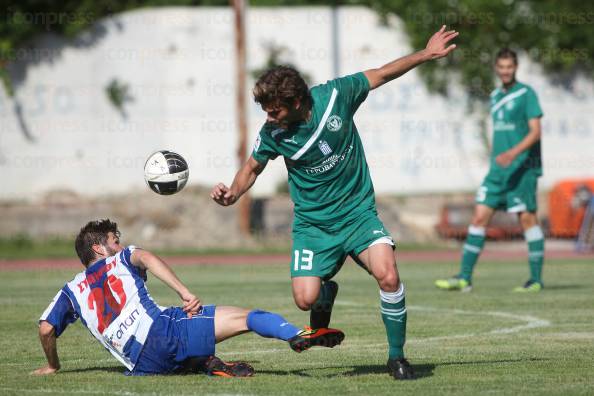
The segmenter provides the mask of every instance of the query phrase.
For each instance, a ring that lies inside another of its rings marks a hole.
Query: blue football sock
[[[280,315],[262,310],[252,310],[247,317],[247,323],[248,329],[263,337],[270,338],[275,338],[287,341],[288,340],[298,334],[301,330],[290,323]]]

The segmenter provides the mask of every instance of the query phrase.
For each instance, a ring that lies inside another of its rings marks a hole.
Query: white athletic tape
[[[486,232],[485,227],[476,226],[470,225],[468,228],[468,233],[472,235],[479,236],[485,236]]]
[[[380,299],[384,302],[391,304],[396,304],[400,302],[404,299],[405,295],[405,291],[404,284],[401,282],[398,290],[394,292],[387,292],[380,289],[379,294],[380,292]]]
[[[544,239],[544,235],[540,226],[536,225],[524,231],[526,232],[524,234],[526,242],[530,242],[539,240]]]

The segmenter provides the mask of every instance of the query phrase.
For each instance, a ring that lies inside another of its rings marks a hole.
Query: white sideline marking
[[[509,327],[496,329],[484,332],[473,333],[469,333],[454,335],[419,338],[407,340],[407,343],[419,344],[427,342],[461,339],[487,335],[511,334],[526,330],[543,327],[547,327],[551,325],[550,321],[527,315],[522,315],[496,311],[476,311],[418,306],[407,306],[407,309],[414,311],[437,312],[450,312],[459,315],[482,315],[491,316],[515,320],[525,322],[525,324]],[[216,353],[221,356],[227,355],[248,354],[261,354],[276,353],[286,351],[286,348],[276,348],[272,349],[245,351]],[[340,349],[371,348],[384,347],[387,343],[369,344],[350,343],[340,346]],[[337,301],[335,305],[352,306],[365,306],[367,305],[348,301]],[[320,351],[322,349],[315,349],[308,352]],[[330,351],[324,350],[325,354]]]
[[[542,327],[547,327],[551,325],[550,321],[542,319],[529,315],[521,315],[504,312],[494,311],[474,311],[455,309],[448,309],[428,307],[418,306],[412,306],[409,308],[413,310],[432,312],[442,312],[447,311],[459,315],[483,315],[504,318],[526,322],[525,324],[506,328],[502,328],[480,333],[471,333],[458,335],[426,338],[412,341],[418,341],[441,340],[451,338],[464,338],[482,335],[497,334],[510,334],[525,330]]]

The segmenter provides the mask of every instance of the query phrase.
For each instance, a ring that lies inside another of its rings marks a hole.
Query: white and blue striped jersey
[[[68,325],[80,318],[82,322],[96,339],[130,370],[135,366],[153,322],[164,309],[155,303],[149,294],[145,284],[146,273],[133,265],[130,258],[135,246],[128,246],[116,255],[98,261],[89,266],[85,271],[78,274],[59,291],[41,317],[39,321],[46,321],[54,326],[56,336],[60,335]]]

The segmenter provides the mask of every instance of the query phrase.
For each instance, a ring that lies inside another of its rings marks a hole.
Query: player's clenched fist
[[[182,310],[187,313],[188,317],[191,317],[199,312],[201,305],[202,305],[200,299],[194,295],[188,292],[184,292],[181,296],[183,303]]]
[[[233,204],[237,199],[236,195],[225,185],[222,183],[218,183],[213,189],[211,193],[211,197],[214,201],[223,206],[228,206]]]

